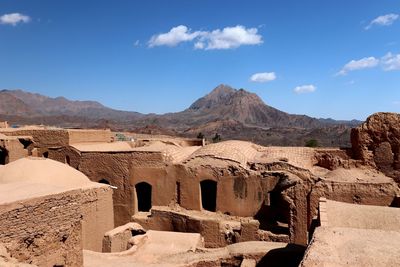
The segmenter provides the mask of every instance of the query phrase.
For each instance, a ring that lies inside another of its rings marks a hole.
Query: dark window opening
[[[200,181],[201,195],[201,200],[203,209],[215,212],[216,210],[217,187],[217,182],[210,180],[205,180],[201,182]]]
[[[65,158],[65,163],[69,165],[70,165],[70,158],[67,154]]]
[[[145,182],[141,182],[141,183],[136,184],[135,188],[136,190],[138,211],[142,211],[146,212],[150,210],[152,206],[151,202],[152,196],[152,189],[151,185]]]
[[[176,203],[180,205],[181,203],[181,193],[180,182],[176,182]]]
[[[32,140],[20,138],[21,139],[18,139],[23,146],[25,150],[29,145],[31,145],[33,143]]]
[[[105,184],[110,185],[110,182],[109,181],[105,179],[102,179],[97,182]]]
[[[46,151],[46,152],[43,153],[43,157],[46,158],[48,158],[49,154],[50,153]]]
[[[6,149],[2,148],[0,148],[0,165],[4,165],[8,163],[9,161],[8,151]]]

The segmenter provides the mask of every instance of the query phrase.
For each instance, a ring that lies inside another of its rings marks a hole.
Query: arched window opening
[[[149,184],[145,182],[141,182],[141,183],[136,184],[135,188],[136,190],[138,211],[148,212],[151,209],[152,205],[152,201],[151,203],[152,197],[152,186]]]
[[[43,153],[43,157],[46,158],[48,158],[49,154],[50,153],[46,151],[46,152]]]
[[[217,182],[210,180],[205,180],[200,182],[201,196],[201,201],[203,209],[214,212],[216,211],[216,207],[217,189]]]

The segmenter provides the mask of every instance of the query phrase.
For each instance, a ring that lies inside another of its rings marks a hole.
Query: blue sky
[[[160,113],[180,111],[221,83],[256,93],[269,105],[290,113],[339,119],[365,119],[368,115],[378,111],[400,112],[400,0],[352,0],[324,1],[316,0],[294,1],[251,1],[183,0],[135,1],[21,0],[0,0],[0,89],[22,89],[55,97],[62,96],[76,100],[95,100],[116,109]]]

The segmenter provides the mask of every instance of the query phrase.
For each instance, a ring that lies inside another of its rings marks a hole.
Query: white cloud
[[[30,17],[19,13],[12,13],[8,14],[5,14],[1,16],[0,17],[0,24],[6,24],[15,26],[19,23],[27,23],[31,20]]]
[[[257,82],[262,83],[272,81],[276,79],[276,76],[275,72],[265,72],[263,73],[256,73],[251,76],[250,79],[253,82]]]
[[[169,32],[152,36],[148,43],[149,47],[160,46],[175,46],[182,42],[195,41],[194,46],[195,49],[213,50],[214,49],[232,49],[244,45],[254,45],[263,43],[262,36],[258,34],[257,28],[247,28],[241,25],[238,25],[234,27],[227,27],[223,29],[218,29],[211,31],[196,31],[192,32],[184,24],[171,29]]]
[[[201,46],[206,50],[221,49],[231,49],[236,48],[243,45],[255,45],[263,43],[262,36],[258,34],[257,28],[247,28],[241,25],[238,25],[234,27],[227,27],[221,30],[217,29],[210,32],[203,32],[200,36],[200,40]]]
[[[140,42],[140,40],[136,40],[134,43],[135,48],[136,47],[141,45]]]
[[[396,70],[400,70],[400,54],[395,55],[390,52],[383,57],[382,56],[381,62],[383,70],[388,71]]]
[[[359,60],[352,60],[345,65],[344,66],[337,74],[338,75],[345,75],[349,72],[352,71],[359,70],[363,69],[376,67],[379,63],[379,59],[377,59],[374,57],[366,57]]]
[[[298,94],[308,93],[312,93],[313,92],[317,89],[316,86],[312,85],[301,85],[303,86],[298,86],[294,88],[294,92]]]
[[[197,42],[194,44],[194,48],[197,49],[204,49],[204,45],[205,46],[203,42]]]
[[[384,26],[388,26],[393,24],[400,16],[397,14],[396,14],[390,13],[392,14],[388,14],[380,16],[379,16],[370,22],[365,28],[367,30],[371,28],[371,27],[375,25]]]
[[[199,32],[195,32],[191,33],[190,29],[183,25],[178,25],[180,26],[174,27],[168,32],[152,36],[148,43],[150,48],[151,47],[158,46],[163,46],[163,45],[172,47],[177,45],[182,42],[191,41],[195,38],[201,33]]]

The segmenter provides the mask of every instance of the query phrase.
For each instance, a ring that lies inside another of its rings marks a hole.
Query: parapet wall
[[[102,130],[84,129],[80,130],[78,129],[74,129],[72,130],[68,130],[69,144],[81,143],[98,142],[107,142],[105,143],[111,142],[112,138],[112,134],[110,130]]]
[[[51,147],[56,147],[67,146],[69,141],[68,132],[63,129],[13,129],[9,128],[7,129],[1,129],[0,133],[10,136],[32,136],[35,143],[35,147],[41,149]]]
[[[81,225],[80,218],[81,213],[80,210],[79,196],[80,190],[68,192],[19,201],[14,203],[0,205],[0,241],[7,249],[12,257],[22,262],[34,264],[40,266],[82,266],[83,262],[82,253]]]

